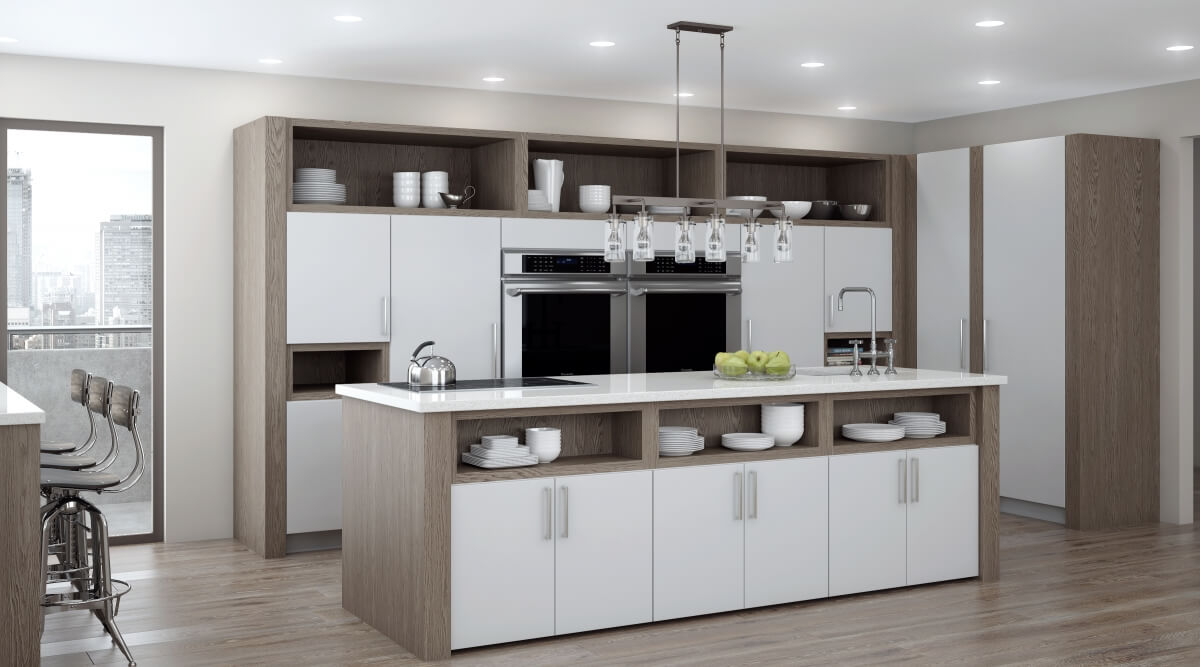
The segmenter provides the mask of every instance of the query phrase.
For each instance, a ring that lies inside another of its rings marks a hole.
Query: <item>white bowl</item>
[[[749,219],[753,213],[754,218],[761,214],[763,209],[728,209],[726,215],[740,217]],[[729,199],[743,201],[767,201],[767,196],[758,196],[743,195],[727,197]]]
[[[394,193],[393,198],[393,206],[400,208],[415,208],[419,207],[421,200],[417,193]]]
[[[787,216],[793,219],[802,219],[810,212],[812,205],[812,201],[790,200],[786,200],[781,202],[784,206],[784,211]]]
[[[555,450],[551,451],[545,450],[531,450],[531,454],[537,456],[539,463],[548,463],[554,461],[559,457],[561,450]]]

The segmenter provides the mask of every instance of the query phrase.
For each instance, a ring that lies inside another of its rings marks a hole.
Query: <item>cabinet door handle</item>
[[[966,319],[960,319],[959,341],[960,345],[960,370],[965,371],[967,370],[967,364],[965,358],[965,331]]]
[[[983,373],[987,374],[989,370],[988,347],[988,320],[984,318],[982,325],[982,354],[983,358],[982,369]]]
[[[835,298],[833,294],[829,294],[828,297],[829,306],[828,323],[830,327],[835,326]]]
[[[919,459],[915,458],[911,459],[912,491],[912,502],[914,503],[919,502]]]
[[[544,517],[544,540],[553,540],[552,529],[552,491],[550,487],[545,487],[543,495]]]
[[[752,319],[747,319],[747,344],[745,349],[750,350],[754,350],[753,341],[753,336]]]
[[[749,475],[751,486],[751,501],[750,519],[758,519],[758,490],[757,471],[749,471]]]
[[[564,485],[561,489],[561,510],[563,517],[563,523],[561,537],[564,538],[568,538],[569,534],[569,518],[568,495],[568,488]]]
[[[499,365],[500,343],[499,327],[499,323],[492,323],[492,378],[500,378]]]
[[[906,495],[907,479],[905,461],[903,458],[898,460],[898,500],[899,504],[905,504],[907,501]]]
[[[382,298],[382,335],[386,337],[390,337],[390,323],[391,317],[390,300],[390,296],[386,296]]]
[[[742,481],[742,474],[735,471],[734,476],[735,483],[734,488],[734,519],[739,521],[743,519],[743,514],[744,492]]]

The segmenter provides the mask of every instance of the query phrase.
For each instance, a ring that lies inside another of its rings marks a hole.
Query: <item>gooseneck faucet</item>
[[[877,366],[877,359],[878,353],[877,349],[876,322],[876,296],[873,290],[868,287],[844,287],[839,291],[838,298],[838,311],[844,311],[844,295],[848,292],[865,292],[870,296],[871,302],[871,314],[870,325],[871,331],[870,348],[871,368],[867,375],[880,375]],[[862,374],[857,366],[852,370],[852,374]]]

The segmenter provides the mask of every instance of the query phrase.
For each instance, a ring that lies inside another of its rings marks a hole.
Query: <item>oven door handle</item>
[[[645,287],[630,287],[629,295],[636,297],[648,294],[686,294],[690,293],[703,294],[716,294],[739,295],[742,291],[740,286],[649,286]]]
[[[507,295],[513,297],[518,297],[524,294],[584,294],[589,293],[610,294],[615,297],[627,295],[627,289],[623,286],[619,287],[589,286],[570,287],[564,286],[528,286],[526,287],[509,287],[504,290]]]

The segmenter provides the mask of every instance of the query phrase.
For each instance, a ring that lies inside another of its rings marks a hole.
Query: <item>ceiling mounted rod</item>
[[[675,158],[675,198],[680,197],[680,81],[680,29],[675,29],[675,52],[676,58],[675,87],[676,127]]]
[[[681,149],[680,120],[680,52],[681,46],[680,33],[684,31],[705,34],[715,34],[720,36],[720,151],[718,157],[724,173],[724,118],[725,114],[724,95],[724,62],[725,34],[733,30],[732,26],[685,21],[679,21],[666,26],[675,33],[676,74],[675,79],[676,132],[675,153],[675,197],[680,198]]]

